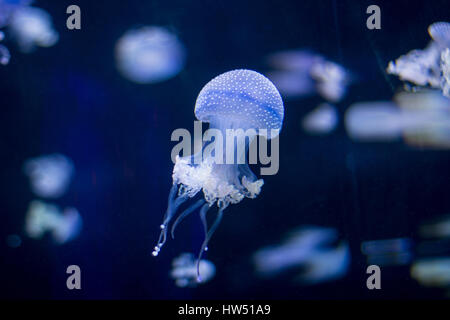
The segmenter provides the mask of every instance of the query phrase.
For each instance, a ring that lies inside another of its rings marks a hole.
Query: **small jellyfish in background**
[[[25,53],[32,52],[36,46],[45,47],[50,47],[57,43],[59,39],[59,35],[53,28],[51,17],[46,11],[34,7],[24,6],[19,9],[14,11],[10,18],[9,27],[11,33],[13,37],[17,42],[20,50]]]
[[[194,287],[201,283],[205,283],[211,280],[215,275],[216,270],[214,264],[210,261],[204,259],[200,260],[199,266],[200,272],[202,276],[200,282],[197,281],[197,273],[196,260],[193,254],[189,253],[183,253],[178,257],[173,260],[172,265],[172,269],[170,275],[175,281],[176,286],[181,287]]]
[[[338,239],[338,234],[336,229],[313,226],[304,226],[293,231],[288,238],[284,242],[277,246],[271,246],[260,249],[253,256],[253,260],[255,267],[257,273],[264,277],[270,277],[275,276],[287,270],[301,270],[295,280],[307,284],[313,284],[340,278],[344,276],[347,272],[350,264],[350,251],[348,243],[342,240],[336,245],[334,245]]]
[[[338,121],[338,115],[337,111],[335,107],[327,103],[323,103],[316,108],[310,112],[303,118],[302,122],[302,126],[305,131],[311,134],[327,134],[331,132],[336,128]]]
[[[387,68],[387,73],[398,76],[400,80],[422,87],[429,87],[437,89],[441,89],[443,94],[449,97],[450,95],[448,84],[448,64],[449,66],[448,49],[450,46],[450,23],[444,22],[436,22],[429,26],[428,32],[432,40],[424,50],[414,50],[400,57],[394,61],[390,61]],[[409,86],[404,87],[409,89]],[[417,88],[413,87],[414,91]]]
[[[78,211],[74,208],[66,208],[62,213],[57,206],[37,200],[31,202],[26,216],[25,227],[25,232],[30,238],[37,239],[42,238],[45,233],[50,232],[52,235],[54,241],[58,244],[63,244],[75,238],[81,230],[82,224],[82,220]]]
[[[301,97],[310,95],[317,93],[329,102],[340,102],[346,94],[348,86],[353,82],[350,72],[340,65],[327,59],[320,55],[306,50],[288,50],[270,55],[267,59],[268,65],[275,69],[268,73],[268,77],[272,80],[279,89],[282,95],[286,97]]]
[[[450,287],[450,257],[446,256],[441,257],[433,257],[420,259],[413,263],[411,267],[410,272],[411,276],[421,284],[428,287]]]
[[[401,112],[393,102],[389,101],[374,101],[372,102],[359,102],[350,106],[346,112],[345,117],[345,124],[348,135],[354,140],[365,141],[389,141],[398,139],[402,132],[403,126],[402,121]]]
[[[0,0],[0,28],[7,26],[11,19],[11,17],[15,11],[19,10],[23,7],[28,5],[33,1],[29,0]],[[7,65],[9,62],[11,57],[10,52],[6,46],[0,44],[0,65]],[[0,42],[5,39],[5,35],[3,31],[0,31]]]
[[[312,65],[310,73],[312,78],[316,81],[317,85],[316,85],[318,93],[327,100],[333,102],[339,102],[343,98],[345,94],[347,89],[347,85],[349,81],[349,77],[347,71],[341,66],[333,62],[329,61],[325,61],[322,63],[317,63]]]
[[[444,215],[434,218],[433,220],[422,223],[419,229],[419,233],[422,237],[429,238],[450,238],[450,215]]]
[[[74,173],[74,166],[72,161],[64,155],[58,154],[50,154],[27,160],[24,164],[23,169],[26,175],[29,176],[31,188],[35,195],[45,198],[57,198],[63,195],[66,191],[70,183]]]
[[[219,151],[223,151],[222,158],[217,157],[216,150],[214,156],[206,151],[212,144],[205,143],[200,153],[189,156],[181,157],[177,156],[172,176],[173,184],[169,196],[168,207],[163,222],[160,226],[161,230],[159,239],[152,255],[157,256],[166,241],[169,224],[175,216],[180,205],[203,191],[203,196],[185,209],[173,223],[171,232],[172,236],[177,224],[189,214],[199,209],[205,232],[205,237],[197,261],[197,274],[200,281],[199,264],[203,251],[207,250],[208,242],[221,221],[223,212],[228,205],[238,203],[245,198],[255,198],[260,192],[263,183],[263,179],[257,179],[250,169],[245,155],[252,141],[256,136],[265,134],[268,139],[276,138],[281,130],[284,116],[284,108],[282,99],[276,87],[264,76],[254,71],[241,69],[227,72],[218,76],[206,84],[200,92],[195,105],[195,114],[198,120],[209,123],[211,129],[221,133],[223,137],[227,136],[230,130],[244,131],[248,138],[244,140],[246,146],[238,148],[238,142],[234,138],[231,145],[221,143]],[[209,209],[216,204],[218,209],[216,218],[212,226],[208,229],[206,215]],[[234,161],[225,161],[231,156]],[[215,140],[215,146],[220,145]]]
[[[446,149],[450,148],[450,100],[441,95],[440,90],[421,90],[414,93],[408,92],[401,92],[394,97],[394,102],[390,101],[384,101],[364,102],[356,103],[350,106],[345,115],[345,124],[347,132],[352,139],[362,141],[390,141],[402,139],[409,145],[416,147],[425,147],[441,149]]]
[[[148,83],[155,83],[167,80],[177,75],[183,69],[185,61],[185,48],[176,35],[164,28],[153,26],[149,26],[126,32],[117,42],[115,52],[117,68],[124,77],[134,82],[143,84]]]
[[[413,241],[408,238],[395,238],[393,239],[371,240],[362,242],[361,247],[361,251],[367,258],[367,264],[370,265],[374,264],[380,266],[404,265],[410,263],[413,257]]]

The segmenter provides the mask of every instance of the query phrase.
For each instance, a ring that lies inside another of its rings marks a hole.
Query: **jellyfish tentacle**
[[[219,225],[222,219],[223,213],[223,208],[219,208],[216,218],[213,224],[210,229],[206,232],[205,233],[205,238],[202,244],[197,260],[196,264],[197,272],[197,282],[201,282],[200,271],[200,263],[202,256],[203,252],[207,250],[207,245],[215,231]],[[205,204],[201,212],[201,217],[206,231],[207,227],[206,222],[206,216],[207,209],[210,208],[205,206],[209,204]],[[206,209],[205,211],[204,209],[206,207]]]
[[[157,244],[154,248],[152,255],[157,256],[160,250],[165,243],[167,239],[167,230],[168,225],[172,219],[180,205],[187,200],[188,196],[184,194],[180,195],[176,197],[178,193],[178,185],[173,183],[169,194],[168,207],[164,216],[163,222],[160,226],[161,231],[158,240]]]
[[[173,240],[174,238],[174,233],[177,226],[181,221],[191,213],[204,204],[206,202],[202,199],[200,199],[181,213],[174,222],[171,229],[171,235]]]

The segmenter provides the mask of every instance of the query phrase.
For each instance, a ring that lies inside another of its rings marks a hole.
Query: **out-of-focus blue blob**
[[[155,83],[167,80],[177,75],[184,67],[186,54],[184,45],[180,41],[176,35],[164,28],[155,26],[150,26],[128,31],[117,41],[115,52],[117,68],[125,78],[137,83]]]
[[[413,93],[405,92],[398,94],[394,97],[395,103],[386,101],[356,103],[348,108],[345,117],[345,123],[347,131],[350,137],[355,140],[366,141],[386,141],[395,140],[403,137],[406,143],[414,147],[444,149],[450,148],[450,100],[442,96],[438,90],[426,90]]]
[[[214,264],[210,261],[204,259],[200,260],[199,269],[200,267],[200,274],[202,275],[200,283],[197,280],[197,274],[196,259],[193,254],[189,253],[183,253],[172,261],[172,269],[170,275],[175,281],[176,286],[181,287],[196,287],[197,285],[205,283],[209,281],[215,276],[216,270]]]
[[[316,108],[310,112],[303,118],[302,122],[302,126],[305,131],[312,134],[327,134],[331,132],[335,129],[338,122],[338,114],[336,109],[334,106],[327,103],[323,103]]]
[[[324,98],[329,101],[334,102],[338,102],[345,96],[349,79],[348,72],[341,66],[333,62],[327,61],[322,62],[324,63],[318,63],[313,65],[311,71],[311,75],[314,80],[316,80],[316,87],[319,94]]]
[[[421,259],[417,261],[412,265],[410,270],[411,276],[415,279],[421,284],[428,287],[446,287],[450,286],[450,257],[439,257],[427,258]]]
[[[201,151],[194,155],[181,158],[177,155],[172,177],[173,183],[169,196],[168,207],[163,222],[160,226],[161,231],[159,239],[152,254],[157,256],[167,237],[168,227],[177,212],[179,206],[203,190],[203,196],[182,212],[172,225],[172,235],[176,226],[183,218],[199,209],[206,236],[201,248],[198,260],[206,249],[209,240],[221,221],[224,209],[230,204],[236,204],[246,197],[255,198],[260,192],[263,183],[263,179],[257,179],[249,167],[245,155],[251,142],[255,136],[263,130],[271,130],[270,134],[266,132],[268,139],[276,137],[279,133],[283,122],[284,114],[283,102],[278,91],[269,79],[254,71],[241,69],[227,72],[218,76],[206,84],[200,92],[195,105],[195,114],[198,120],[210,123],[210,129],[216,129],[223,137],[227,136],[226,130],[230,129],[241,130],[248,133],[244,148],[237,149],[238,139],[233,139],[233,153],[236,159],[246,159],[242,164],[236,161],[232,163],[224,161],[220,163],[209,153]],[[217,216],[212,226],[208,229],[206,221],[206,213],[215,203],[218,208]],[[224,149],[223,156],[227,153],[226,143],[222,143]],[[206,143],[203,148],[209,147]]]
[[[424,223],[419,227],[419,232],[422,237],[429,238],[450,238],[450,215],[444,215],[431,220]]]
[[[11,16],[18,10],[20,10],[24,7],[30,4],[33,0],[0,0],[0,28],[6,27],[11,20]],[[9,51],[7,47],[0,45],[0,65],[6,65],[9,63],[11,56]],[[3,41],[6,35],[0,30],[0,41]]]
[[[62,213],[57,206],[37,200],[31,202],[26,216],[25,227],[25,232],[30,238],[37,239],[42,238],[44,234],[48,232],[52,234],[53,241],[58,244],[63,244],[75,238],[80,233],[82,225],[82,219],[78,211],[74,208],[66,208]]]
[[[408,238],[397,238],[393,239],[374,240],[362,242],[361,246],[361,250],[363,254],[367,256],[367,264],[370,265],[374,264],[379,266],[383,266],[402,265],[410,263],[413,257],[412,248],[412,240]]]
[[[316,92],[315,85],[309,74],[305,73],[301,73],[288,71],[272,71],[267,73],[267,77],[279,88],[283,96],[287,98],[304,97],[312,95]]]
[[[17,248],[21,246],[22,242],[22,240],[20,236],[16,234],[10,234],[12,235],[8,235],[6,239],[7,245],[12,248]]]
[[[354,140],[367,141],[386,141],[398,139],[402,131],[401,113],[394,103],[387,101],[379,101],[377,102],[362,102],[354,104],[346,111],[345,118],[345,124],[348,135]]]
[[[21,51],[25,53],[32,52],[36,46],[45,47],[50,47],[57,43],[59,39],[59,35],[53,28],[51,17],[47,12],[42,9],[26,6],[24,6],[17,10],[11,15],[9,25],[10,31],[17,42]]]
[[[327,60],[320,55],[306,50],[288,50],[270,55],[267,59],[268,64],[275,69],[268,73],[268,77],[275,83],[284,97],[300,97],[310,95],[317,92],[324,98],[331,102],[339,102],[346,94],[347,88],[352,81],[350,73],[343,67],[333,62]]]
[[[25,6],[31,5],[30,4],[34,1],[30,0],[0,0],[0,28],[4,27],[5,26],[9,23],[11,15],[17,10]]]
[[[414,147],[440,149],[450,149],[450,100],[445,97],[437,90],[421,90],[414,93],[405,92],[399,93],[393,98],[402,111],[403,127],[403,138],[407,144]]]
[[[405,81],[417,86],[422,87],[428,86],[436,89],[440,89],[445,96],[450,97],[450,90],[448,86],[448,65],[449,67],[448,49],[450,46],[450,23],[444,22],[437,22],[429,26],[428,31],[432,40],[424,50],[413,50],[407,54],[400,57],[394,61],[390,61],[387,68],[388,73],[398,76],[400,80]],[[405,88],[410,88],[406,84]],[[417,89],[415,86],[413,90]]]
[[[252,256],[256,271],[260,275],[266,277],[271,277],[288,270],[297,269],[302,270],[297,277],[297,280],[303,283],[312,284],[337,279],[343,277],[347,273],[350,262],[350,251],[347,241],[340,241],[337,246],[333,245],[338,239],[338,235],[335,229],[311,226],[306,226],[293,231],[290,235],[284,242],[277,246],[266,247],[259,250]]]
[[[70,183],[74,173],[74,166],[72,160],[61,154],[53,154],[49,155],[46,155],[30,159],[25,162],[23,168],[25,174],[29,176],[31,189],[35,195],[45,198],[57,198],[63,195],[66,191]]]

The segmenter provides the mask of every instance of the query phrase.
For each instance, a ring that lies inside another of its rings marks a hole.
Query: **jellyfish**
[[[15,13],[14,12],[28,5],[33,1],[30,0],[0,0],[0,28],[6,27],[11,20],[11,16]],[[11,57],[9,49],[5,45],[0,45],[0,65],[7,65],[9,62]],[[4,32],[0,30],[0,42],[4,40],[5,36]]]
[[[317,93],[326,100],[332,102],[338,102],[342,100],[347,92],[347,88],[353,80],[350,72],[340,65],[331,61],[320,55],[306,50],[288,50],[271,54],[267,59],[268,64],[275,69],[269,73],[269,77],[277,85],[284,97],[302,97]]]
[[[58,41],[59,37],[58,33],[53,28],[50,15],[42,9],[28,6],[24,6],[19,9],[14,11],[10,18],[9,27],[13,36],[17,40],[20,50],[25,53],[28,53],[34,50],[36,46],[45,47],[51,47]]]
[[[450,287],[450,257],[446,256],[436,257],[423,258],[415,261],[411,267],[410,272],[411,276],[421,284],[425,286],[432,287]]]
[[[35,195],[45,198],[57,198],[63,195],[66,191],[71,181],[74,171],[74,166],[72,160],[61,154],[52,154],[48,155],[45,155],[27,160],[24,164],[23,169],[25,174],[29,176],[31,188]]]
[[[178,74],[184,66],[185,58],[185,48],[176,35],[164,28],[153,26],[150,26],[126,32],[118,41],[116,47],[116,55],[117,67],[123,76],[132,81],[138,83],[157,83],[171,78]]]
[[[393,239],[386,239],[365,241],[361,243],[361,251],[367,258],[366,260],[368,265],[374,264],[380,266],[404,265],[410,263],[413,257],[412,247],[413,249],[413,241],[409,238],[395,238]]]
[[[245,131],[249,138],[245,139],[245,147],[240,147],[238,142],[233,140],[231,144],[222,145],[223,150],[222,157],[215,157],[221,152],[205,152],[211,148],[211,143],[205,143],[201,152],[190,156],[176,157],[172,178],[173,184],[169,194],[168,207],[164,217],[158,242],[152,254],[157,257],[168,236],[168,226],[174,218],[181,204],[196,196],[199,192],[203,191],[203,197],[193,202],[182,212],[178,216],[172,224],[171,233],[173,238],[176,226],[188,215],[198,210],[204,228],[205,236],[197,260],[197,278],[201,281],[199,269],[199,265],[203,252],[208,249],[208,243],[217,228],[228,205],[238,203],[246,197],[253,199],[259,194],[264,181],[257,178],[249,168],[245,155],[253,139],[258,135],[266,135],[267,139],[272,139],[278,136],[282,126],[284,115],[284,108],[282,99],[277,89],[265,76],[250,70],[240,69],[223,73],[206,84],[198,95],[195,106],[195,115],[198,120],[209,123],[211,129],[218,131],[224,136],[232,130]],[[217,215],[211,227],[207,226],[206,214],[213,205],[217,205]],[[222,161],[232,156],[232,160],[241,159],[246,161]]]
[[[449,65],[448,48],[450,48],[450,23],[446,22],[435,22],[428,27],[428,33],[432,39],[425,49],[421,50],[413,50],[406,54],[401,56],[394,61],[390,61],[387,68],[387,73],[398,76],[400,80],[418,86],[411,89],[417,90],[417,87],[429,87],[441,90],[443,95],[450,97],[450,88],[448,79],[449,69]],[[409,84],[404,87],[409,88]]]
[[[25,231],[30,238],[39,239],[47,232],[51,233],[55,242],[58,244],[63,244],[75,238],[79,233],[81,231],[82,221],[80,214],[75,208],[66,208],[62,213],[57,206],[37,200],[33,200],[30,205],[26,216]]]
[[[303,129],[309,133],[314,134],[326,134],[332,132],[336,127],[338,123],[338,113],[335,107],[327,103],[322,103],[320,105],[305,116],[302,121],[302,125]]]
[[[253,256],[253,261],[257,273],[262,277],[274,276],[291,269],[298,269],[302,270],[295,279],[298,281],[309,284],[317,283],[339,278],[343,276],[347,273],[350,262],[350,249],[347,241],[343,240],[336,245],[334,245],[338,239],[338,233],[336,229],[316,226],[303,226],[292,231],[286,241],[276,246],[269,246],[258,250]]]
[[[194,287],[198,284],[197,279],[197,274],[195,256],[190,253],[183,253],[172,261],[172,269],[170,275],[175,281],[175,284],[179,287]],[[215,275],[216,270],[214,264],[210,261],[202,259],[199,265],[202,276],[201,281],[203,283],[210,281]]]

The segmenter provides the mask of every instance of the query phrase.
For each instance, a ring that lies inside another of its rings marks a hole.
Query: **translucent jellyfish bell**
[[[163,81],[173,77],[183,69],[185,60],[185,48],[176,35],[162,27],[151,26],[129,31],[124,34],[118,41],[116,47],[116,55],[117,67],[123,76],[132,81],[138,83],[155,83]]]
[[[284,110],[282,99],[277,89],[266,77],[254,71],[248,70],[233,70],[218,76],[205,85],[197,99],[195,109],[195,114],[198,119],[210,123],[210,130],[215,129],[224,137],[232,130],[246,136],[244,148],[239,148],[239,143],[234,140],[231,146],[227,143],[223,145],[222,159],[204,151],[211,145],[206,142],[200,154],[181,158],[177,156],[173,172],[173,184],[169,197],[168,208],[161,229],[160,237],[157,245],[154,249],[153,255],[157,256],[167,237],[167,228],[178,208],[185,201],[203,191],[203,198],[199,199],[181,213],[172,225],[172,236],[176,226],[184,217],[198,209],[205,229],[205,239],[202,245],[197,262],[197,272],[199,276],[199,263],[203,251],[207,249],[208,242],[220,222],[224,210],[228,205],[237,203],[246,197],[255,198],[260,192],[263,183],[263,179],[257,179],[250,169],[247,162],[229,161],[231,154],[233,159],[245,159],[245,155],[253,138],[259,134],[264,135],[269,139],[276,137],[279,133],[283,122]],[[215,222],[208,231],[206,220],[206,214],[209,208],[215,204],[219,207]]]
[[[197,280],[197,276],[196,261],[194,255],[190,253],[184,253],[179,256],[173,260],[172,265],[172,269],[170,275],[175,281],[176,285],[179,287],[194,287],[198,284]],[[210,261],[202,259],[199,265],[200,271],[202,275],[201,284],[209,281],[214,277],[216,270],[214,264]]]
[[[450,23],[446,22],[436,22],[429,26],[428,31],[430,36],[435,42],[444,47],[450,47]]]
[[[222,129],[257,129],[255,130],[264,129],[268,130],[273,129],[280,130],[282,125],[284,114],[284,109],[281,97],[275,86],[264,76],[254,71],[248,70],[234,70],[220,75],[209,82],[200,92],[196,102],[195,111],[196,118],[201,121],[210,123],[211,127]]]
[[[36,46],[45,47],[52,47],[59,39],[59,35],[53,28],[51,17],[47,12],[41,9],[33,7],[24,6],[17,10],[11,15],[11,19],[9,25],[11,32],[16,39],[22,52],[28,53],[35,49]]]
[[[57,198],[63,195],[66,191],[72,179],[75,170],[72,160],[61,154],[50,154],[27,160],[24,164],[23,169],[25,173],[30,179],[30,185],[33,193],[40,197],[49,198]]]

